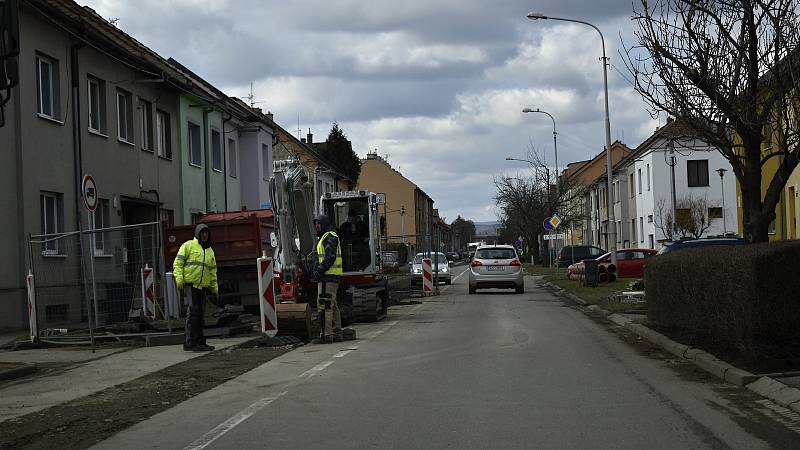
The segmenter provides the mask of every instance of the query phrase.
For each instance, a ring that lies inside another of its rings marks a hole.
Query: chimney
[[[274,121],[273,117],[273,113],[270,112],[272,111],[268,111],[266,114],[267,118]]]
[[[309,130],[307,134],[306,142],[309,144],[312,144],[313,142],[313,133],[312,135],[311,130],[309,127]]]
[[[259,115],[263,114],[263,113],[261,108],[253,107],[253,110],[259,114]]]
[[[307,138],[300,138],[300,141],[305,144],[307,142],[306,139]]]

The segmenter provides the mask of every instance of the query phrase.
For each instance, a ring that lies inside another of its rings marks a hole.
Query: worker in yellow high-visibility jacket
[[[320,326],[321,330],[319,342],[328,343],[342,341],[341,318],[337,300],[337,293],[339,285],[339,279],[343,272],[341,248],[337,234],[333,229],[327,216],[319,215],[314,220],[315,229],[319,238],[316,251],[317,255],[316,264],[314,268],[313,277],[318,282],[318,300],[317,309],[320,319]]]
[[[213,296],[212,302],[219,305],[218,296],[217,271],[215,255],[211,245],[210,230],[206,224],[198,224],[195,229],[195,238],[182,244],[175,259],[173,266],[173,272],[178,290],[184,290],[184,295],[187,311],[184,350],[189,351],[212,351],[214,347],[207,345],[203,331],[204,323],[205,302],[209,295]]]

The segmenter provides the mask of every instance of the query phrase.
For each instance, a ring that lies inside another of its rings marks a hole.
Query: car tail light
[[[482,266],[482,263],[478,260],[473,260],[471,263],[471,267],[475,267]]]
[[[519,260],[515,258],[510,263],[511,266],[521,266],[521,264]]]

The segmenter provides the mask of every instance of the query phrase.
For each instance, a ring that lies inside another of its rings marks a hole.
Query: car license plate
[[[505,266],[497,266],[489,265],[491,266],[487,266],[487,270],[490,271],[503,271],[505,268]]]

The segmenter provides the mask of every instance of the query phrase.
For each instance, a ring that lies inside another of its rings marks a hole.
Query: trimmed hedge
[[[699,248],[689,248],[654,257],[648,261],[645,276],[648,319],[653,325],[684,340],[686,344],[740,353],[744,357],[756,359],[777,359],[800,363],[800,241],[784,241],[770,243],[734,246],[711,246]]]

